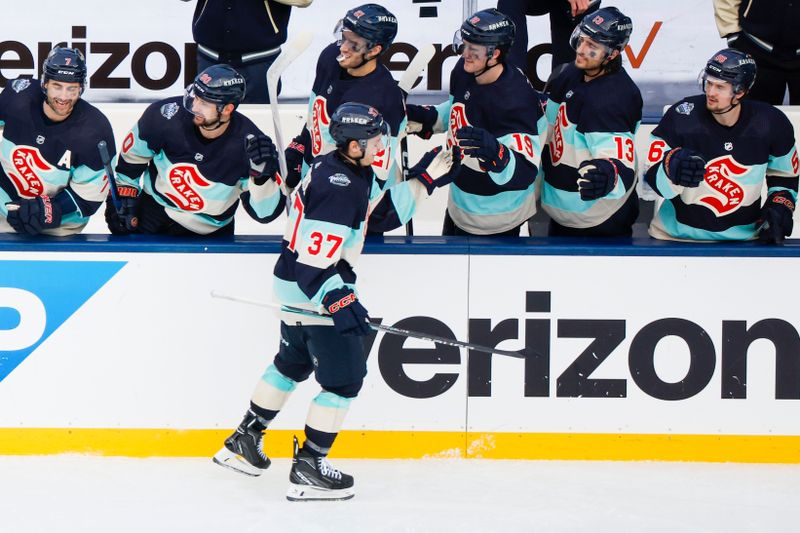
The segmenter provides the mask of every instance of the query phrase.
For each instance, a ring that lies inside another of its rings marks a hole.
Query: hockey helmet
[[[70,83],[80,83],[81,93],[85,87],[87,72],[86,62],[81,51],[76,48],[69,48],[56,46],[52,49],[43,63],[43,67],[41,83],[43,90],[47,81],[52,80]]]
[[[632,20],[615,7],[605,7],[584,16],[580,24],[574,29],[570,39],[570,46],[577,51],[582,35],[607,48],[606,54],[613,50],[622,51],[629,41],[633,27]]]
[[[456,31],[453,41],[453,49],[458,54],[462,53],[465,41],[470,43],[487,47],[487,55],[491,56],[495,48],[506,54],[513,43],[516,29],[514,22],[507,16],[494,8],[490,8],[476,12],[461,24],[460,29]]]
[[[226,104],[233,104],[235,110],[244,98],[246,89],[245,79],[233,67],[223,64],[217,64],[207,68],[197,75],[192,83],[186,89],[184,95],[184,107],[194,114],[193,105],[194,99],[198,98],[216,105],[217,111],[221,112]]]
[[[331,116],[329,131],[339,149],[346,149],[349,142],[353,140],[358,142],[362,150],[366,151],[367,141],[379,135],[389,135],[389,127],[379,112],[374,107],[364,104],[353,102],[347,102],[340,105]]]
[[[699,78],[701,89],[705,90],[705,82],[708,77],[731,83],[733,93],[748,92],[752,87],[756,78],[757,69],[755,61],[749,54],[733,49],[728,48],[718,51],[713,57],[709,59],[705,67],[701,72]]]
[[[348,10],[344,18],[339,21],[334,32],[337,42],[341,46],[343,40],[342,31],[348,30],[367,40],[367,50],[378,45],[382,45],[382,53],[386,51],[396,36],[398,29],[398,25],[396,17],[384,7],[377,4],[365,4]]]

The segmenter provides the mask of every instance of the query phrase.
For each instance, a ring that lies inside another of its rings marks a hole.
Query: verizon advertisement
[[[191,33],[191,21],[196,1],[164,0],[147,0],[121,5],[99,0],[86,0],[72,4],[66,12],[57,0],[38,0],[14,14],[14,24],[4,29],[3,40],[0,44],[0,82],[23,76],[35,78],[47,53],[54,44],[61,43],[85,50],[91,76],[86,98],[92,101],[150,101],[180,92],[195,74],[195,48]],[[603,4],[616,6],[633,18],[634,30],[630,44],[625,51],[625,63],[633,78],[641,87],[648,112],[659,113],[663,106],[697,90],[695,83],[697,73],[711,54],[726,44],[717,34],[711,5],[690,0],[675,0],[669,3],[620,0]],[[398,78],[420,46],[433,43],[438,50],[414,94],[442,96],[448,89],[449,73],[456,60],[450,46],[453,35],[463,21],[462,3],[454,0],[435,0],[423,3],[407,0],[391,0],[384,3],[399,19],[399,34],[385,61]],[[311,29],[316,35],[311,47],[288,70],[283,79],[283,97],[295,99],[307,98],[312,83],[317,55],[333,39],[332,32],[336,22],[351,5],[317,0],[309,8],[293,10],[289,32]],[[529,50],[537,65],[536,83],[547,78],[550,68],[548,17],[528,17]],[[493,7],[496,2],[478,1],[478,8]]]
[[[358,266],[361,297],[372,318],[386,324],[507,350],[523,350],[524,358],[485,354],[382,333],[368,338],[369,376],[345,423],[345,429],[414,432],[668,434],[800,436],[800,348],[798,294],[790,283],[779,293],[751,289],[753,280],[788,279],[800,266],[800,258],[738,258],[733,272],[730,257],[661,257],[401,255],[365,255]],[[14,409],[0,409],[0,428],[145,428],[220,429],[237,424],[255,383],[278,349],[278,320],[270,309],[213,298],[211,292],[269,302],[273,254],[41,253],[3,253],[0,261],[2,310],[0,322],[0,404]],[[303,383],[273,427],[298,428],[318,385]]]

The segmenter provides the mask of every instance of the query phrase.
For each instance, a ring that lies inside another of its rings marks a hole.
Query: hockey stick
[[[303,31],[283,45],[281,53],[268,70],[266,77],[274,130],[274,140],[277,148],[281,175],[284,180],[287,175],[287,165],[284,152],[285,148],[282,133],[282,129],[278,107],[278,82],[285,69],[307,49],[313,38],[313,32]]]
[[[422,71],[426,68],[428,64],[435,54],[435,47],[432,45],[427,45],[420,48],[412,60],[399,81],[398,86],[403,93],[405,101]],[[407,132],[400,132],[401,163],[404,182],[408,179],[409,160],[407,137]],[[406,224],[406,234],[413,237],[413,221],[409,220]]]
[[[435,335],[369,322],[370,327],[374,330],[396,335],[424,340],[439,344],[457,347],[485,353],[504,355],[516,358],[527,358],[526,349],[519,351],[504,350],[446,338]],[[265,308],[269,308],[312,317],[332,320],[331,316],[314,311],[271,302],[260,302],[223,294],[211,290],[211,297]]]
[[[106,171],[109,183],[113,203],[118,215],[120,215],[121,204],[114,171],[111,165],[111,160],[106,141],[102,140],[96,145],[100,155],[101,161]]]

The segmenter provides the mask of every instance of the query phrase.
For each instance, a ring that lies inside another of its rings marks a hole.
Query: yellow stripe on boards
[[[406,431],[343,431],[337,439],[331,456],[341,458],[463,458],[561,460],[640,460],[765,463],[800,463],[800,436],[680,435],[540,433],[485,433]],[[116,429],[75,428],[0,428],[0,455],[38,455],[72,453],[135,457],[168,456],[191,457],[212,457],[232,430]],[[265,444],[267,455],[275,458],[291,457],[292,436],[296,435],[302,440],[302,430],[269,430]]]

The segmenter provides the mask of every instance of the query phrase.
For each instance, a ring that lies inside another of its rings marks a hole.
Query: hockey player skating
[[[150,234],[226,236],[234,233],[234,215],[241,199],[245,209],[256,221],[268,223],[282,213],[285,196],[281,193],[276,149],[270,138],[263,133],[246,117],[236,110],[245,93],[245,80],[229,65],[214,65],[201,72],[187,88],[183,97],[172,97],[151,104],[123,141],[116,168],[119,193],[122,198],[122,207],[118,212],[110,198],[105,211],[108,227],[114,235],[135,232]]]
[[[360,337],[369,333],[368,314],[356,292],[354,267],[363,247],[368,215],[377,203],[387,204],[381,230],[390,230],[406,222],[414,212],[415,201],[430,194],[434,188],[448,184],[458,171],[458,154],[438,148],[427,153],[409,173],[410,179],[382,189],[370,164],[383,148],[389,127],[374,107],[358,103],[344,103],[332,114],[329,131],[337,150],[316,159],[314,165],[291,196],[290,210],[280,256],[274,270],[274,290],[277,300],[285,305],[324,312],[332,317],[332,321],[288,312],[282,312],[280,347],[278,353],[257,384],[244,419],[214,458],[214,462],[246,474],[257,476],[271,464],[264,451],[264,431],[282,408],[291,392],[313,372],[322,389],[309,408],[305,429],[305,441],[300,448],[295,437],[288,500],[347,499],[354,495],[353,477],[332,467],[326,458],[341,427],[350,404],[360,390],[367,370],[366,357]]]
[[[760,239],[764,242],[780,244],[792,232],[794,208],[798,189],[798,157],[792,125],[784,114],[769,104],[744,99],[756,78],[756,64],[748,54],[732,49],[723,49],[710,58],[699,77],[704,94],[685,98],[669,109],[651,135],[646,182],[661,197],[649,230],[651,236],[661,239],[700,241]],[[767,196],[762,208],[762,188],[766,182]]]
[[[547,147],[543,156],[544,177],[541,201],[542,207],[551,218],[548,234],[552,236],[630,236],[638,213],[638,196],[636,192],[634,136],[640,124],[643,101],[640,92],[623,67],[621,54],[632,33],[632,20],[614,7],[607,7],[586,15],[573,32],[570,42],[576,53],[575,62],[554,73],[547,85],[548,96],[546,110],[548,126]]]
[[[334,30],[336,42],[326,47],[319,56],[308,105],[306,122],[300,133],[285,150],[287,166],[287,185],[291,188],[295,187],[307,170],[314,157],[326,154],[336,147],[329,130],[331,113],[341,104],[350,101],[362,102],[378,109],[392,131],[387,147],[374,159],[373,166],[377,176],[382,182],[399,177],[397,163],[398,135],[405,126],[404,96],[387,68],[378,62],[379,57],[386,52],[396,36],[398,27],[396,17],[385,8],[376,4],[365,4],[348,10]]]
[[[536,212],[535,180],[541,155],[540,129],[546,126],[539,103],[539,96],[521,71],[506,64],[506,56],[514,38],[515,29],[512,21],[494,8],[476,12],[465,21],[455,35],[453,46],[460,57],[450,76],[450,99],[436,106],[408,105],[409,131],[426,138],[436,132],[446,131],[448,143],[457,143],[464,153],[463,168],[450,188],[443,229],[443,235],[501,235],[518,236],[522,224]]]
[[[0,231],[34,235],[67,235],[80,232],[108,194],[108,183],[97,148],[98,141],[105,141],[113,153],[114,146],[113,132],[108,119],[97,109],[81,98],[86,82],[87,70],[83,54],[77,49],[55,47],[44,61],[41,82],[23,78],[10,81],[0,96],[0,126],[3,130],[0,176]]]

